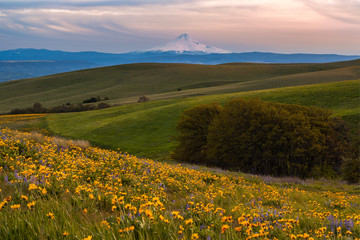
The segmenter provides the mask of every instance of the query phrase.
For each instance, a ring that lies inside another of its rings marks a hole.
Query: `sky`
[[[253,51],[287,53],[330,53],[350,55],[360,55],[360,0],[103,0],[0,0],[0,50],[4,50],[20,48],[42,48],[54,50],[73,51],[94,51],[118,53],[145,50],[172,40],[182,33],[187,33],[200,42],[235,52],[248,52]]]

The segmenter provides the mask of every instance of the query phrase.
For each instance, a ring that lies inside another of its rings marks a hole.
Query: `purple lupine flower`
[[[22,177],[17,174],[16,170],[15,169],[14,175],[17,180],[22,180]]]

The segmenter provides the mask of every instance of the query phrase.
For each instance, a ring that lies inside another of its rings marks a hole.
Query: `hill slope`
[[[359,188],[355,185],[347,185],[332,181],[322,181],[291,179],[276,179],[269,177],[250,176],[239,173],[196,167],[187,167],[138,158],[113,151],[79,145],[77,141],[68,141],[47,137],[34,133],[27,133],[0,129],[0,155],[2,170],[0,174],[0,218],[2,223],[0,229],[0,239],[69,239],[146,240],[151,239],[164,240],[181,238],[186,239],[294,239],[299,235],[298,239],[322,239],[332,235],[331,239],[352,239],[360,237],[360,199]]]
[[[360,84],[360,80],[354,80],[334,83],[295,87],[291,87],[267,90],[196,97],[181,99],[175,99],[142,103],[132,104],[101,110],[77,113],[49,115],[46,119],[49,129],[57,134],[74,138],[87,139],[97,144],[114,148],[120,148],[138,156],[142,156],[165,159],[169,154],[175,143],[173,137],[176,133],[175,126],[182,111],[193,106],[206,103],[216,102],[223,103],[232,98],[238,97],[251,98],[258,98],[269,101],[307,105],[311,105],[323,108],[331,109],[337,114],[345,118],[358,132],[359,126],[360,108],[359,104],[360,95],[359,90]]]
[[[208,53],[211,52],[226,52],[226,51],[201,44],[195,41],[188,41],[191,39],[186,35],[182,35],[164,48],[156,49],[152,49],[161,51],[141,51],[116,54],[112,53],[90,52],[71,52],[57,51],[42,49],[20,49],[0,51],[0,82],[12,79],[18,79],[42,76],[63,72],[73,71],[88,68],[123,64],[138,63],[180,63],[203,64],[217,64],[235,62],[277,63],[323,63],[352,60],[360,58],[358,55],[315,54],[286,54],[255,52],[233,53]],[[38,62],[35,64],[29,64],[29,62]],[[52,64],[47,63],[51,60]]]
[[[80,103],[85,99],[96,96],[111,98],[110,104],[118,104],[136,102],[139,96],[156,94],[153,99],[165,99],[198,94],[209,94],[255,90],[300,85],[356,79],[360,78],[360,59],[352,61],[321,64],[256,64],[244,63],[213,65],[167,64],[150,63],[146,64],[132,64],[84,70],[30,79],[26,79],[0,83],[0,113],[8,112],[12,109],[28,107],[37,102],[41,102],[44,106],[49,107],[69,103]]]

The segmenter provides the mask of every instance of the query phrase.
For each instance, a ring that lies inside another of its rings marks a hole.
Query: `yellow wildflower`
[[[221,233],[223,233],[230,227],[226,224],[224,225],[223,225],[221,229]]]
[[[28,197],[27,196],[21,195],[21,199],[27,201],[28,201]]]
[[[190,226],[193,222],[193,219],[191,218],[185,221],[185,225],[189,225],[190,223]]]
[[[101,223],[101,225],[102,227],[110,229],[110,227],[109,223],[105,220],[104,219]]]
[[[55,218],[53,213],[49,212],[49,213],[45,215],[47,216],[51,219],[54,219]]]
[[[153,219],[153,215],[151,210],[146,209],[145,211],[145,215],[151,219]]]
[[[27,205],[28,208],[30,209],[34,208],[35,204],[35,201],[31,202],[30,201]]]
[[[11,206],[11,209],[19,209],[20,208],[20,204],[15,204]]]
[[[295,240],[297,237],[293,234],[291,234],[290,237],[291,240]]]
[[[39,188],[34,184],[30,184],[28,190],[30,191],[31,190],[35,190]]]
[[[191,240],[195,240],[199,239],[199,235],[196,233],[195,233],[191,235]]]
[[[235,231],[240,232],[242,228],[241,225],[240,227],[236,227],[235,230]]]

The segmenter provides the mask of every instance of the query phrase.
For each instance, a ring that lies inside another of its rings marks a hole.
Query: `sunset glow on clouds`
[[[19,48],[43,48],[76,51],[89,50],[111,52],[125,52],[146,49],[166,42],[185,32],[202,42],[235,52],[256,51],[326,53],[353,54],[360,54],[360,0],[255,0],[251,1],[235,0],[162,0],[93,1],[86,0],[66,1],[55,0],[39,1],[0,0],[0,50]]]

